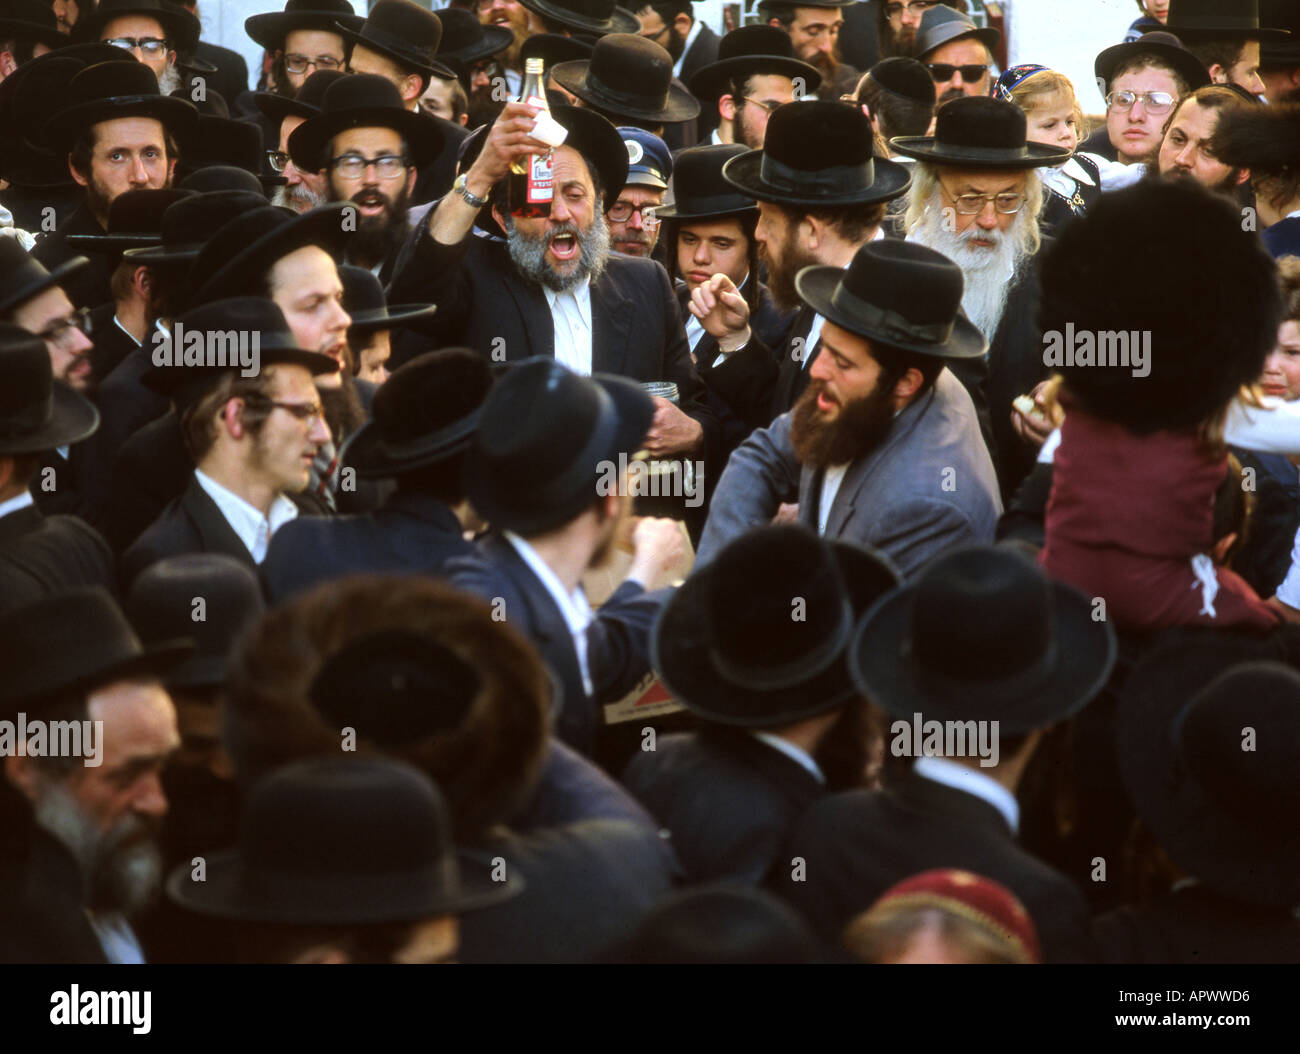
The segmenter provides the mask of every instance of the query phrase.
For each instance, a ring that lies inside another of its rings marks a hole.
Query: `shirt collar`
[[[913,770],[919,776],[967,793],[982,799],[992,806],[1002,815],[1013,833],[1018,833],[1019,807],[1014,794],[990,777],[967,766],[940,757],[924,756],[916,759]]]
[[[584,309],[590,304],[590,276],[586,275],[578,285],[566,291],[572,294],[579,307]],[[564,294],[548,287],[543,288],[549,307],[554,310],[559,299]]]
[[[682,52],[673,67],[673,76],[680,79],[683,63],[686,56],[703,27],[703,22],[697,18],[694,21],[691,29],[686,36]]]
[[[217,506],[230,526],[257,562],[261,562],[257,555],[259,532],[266,530],[265,543],[286,522],[295,518],[298,514],[297,506],[282,494],[276,496],[271,505],[269,515],[265,516],[254,506],[198,469],[195,469],[195,476],[200,485]]]
[[[0,503],[0,518],[4,517],[34,504],[33,496],[29,490],[25,490],[12,498]]]
[[[132,333],[125,327],[115,312],[112,321],[135,345],[138,348],[143,346],[141,341],[136,339]]]
[[[794,761],[814,776],[820,784],[826,784],[826,778],[816,761],[799,746],[781,737],[765,731],[754,730],[750,733],[756,738]]]
[[[580,586],[569,593],[550,567],[524,538],[511,531],[506,530],[501,533],[534,573],[557,604],[571,632],[577,634],[585,632],[592,619],[592,610]]]

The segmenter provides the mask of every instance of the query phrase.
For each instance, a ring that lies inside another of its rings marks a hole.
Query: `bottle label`
[[[529,155],[527,175],[526,202],[530,205],[549,204],[553,199],[553,153],[549,150],[543,155]],[[543,112],[550,112],[545,97],[534,94],[525,99],[526,104],[538,108]]]

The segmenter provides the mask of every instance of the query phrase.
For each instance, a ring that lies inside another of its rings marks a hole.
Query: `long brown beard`
[[[797,457],[802,465],[816,469],[853,462],[867,455],[879,446],[889,434],[893,419],[892,393],[894,383],[884,383],[887,379],[882,373],[875,388],[869,395],[842,405],[838,417],[832,421],[825,421],[817,407],[818,396],[824,389],[823,383],[814,377],[793,408],[790,437]]]
[[[367,418],[357,388],[355,379],[344,370],[342,377],[342,385],[337,388],[319,388],[318,392],[321,398],[327,424],[337,448],[349,436],[359,429]]]
[[[818,264],[819,260],[810,253],[802,251],[792,243],[787,225],[778,259],[773,257],[770,252],[764,251],[763,256],[767,264],[769,291],[778,307],[785,311],[797,309],[802,303],[795,287],[795,277],[803,267]]]

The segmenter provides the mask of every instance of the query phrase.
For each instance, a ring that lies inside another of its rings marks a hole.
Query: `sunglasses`
[[[927,63],[927,68],[936,82],[946,82],[951,80],[956,72],[960,71],[963,82],[970,84],[976,83],[984,77],[988,71],[987,65],[973,64],[955,65],[943,63]]]

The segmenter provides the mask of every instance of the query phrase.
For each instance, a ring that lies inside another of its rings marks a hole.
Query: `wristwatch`
[[[452,191],[458,194],[472,207],[481,209],[488,204],[488,199],[479,197],[469,190],[467,184],[467,173],[462,173],[455,180],[452,187]]]

